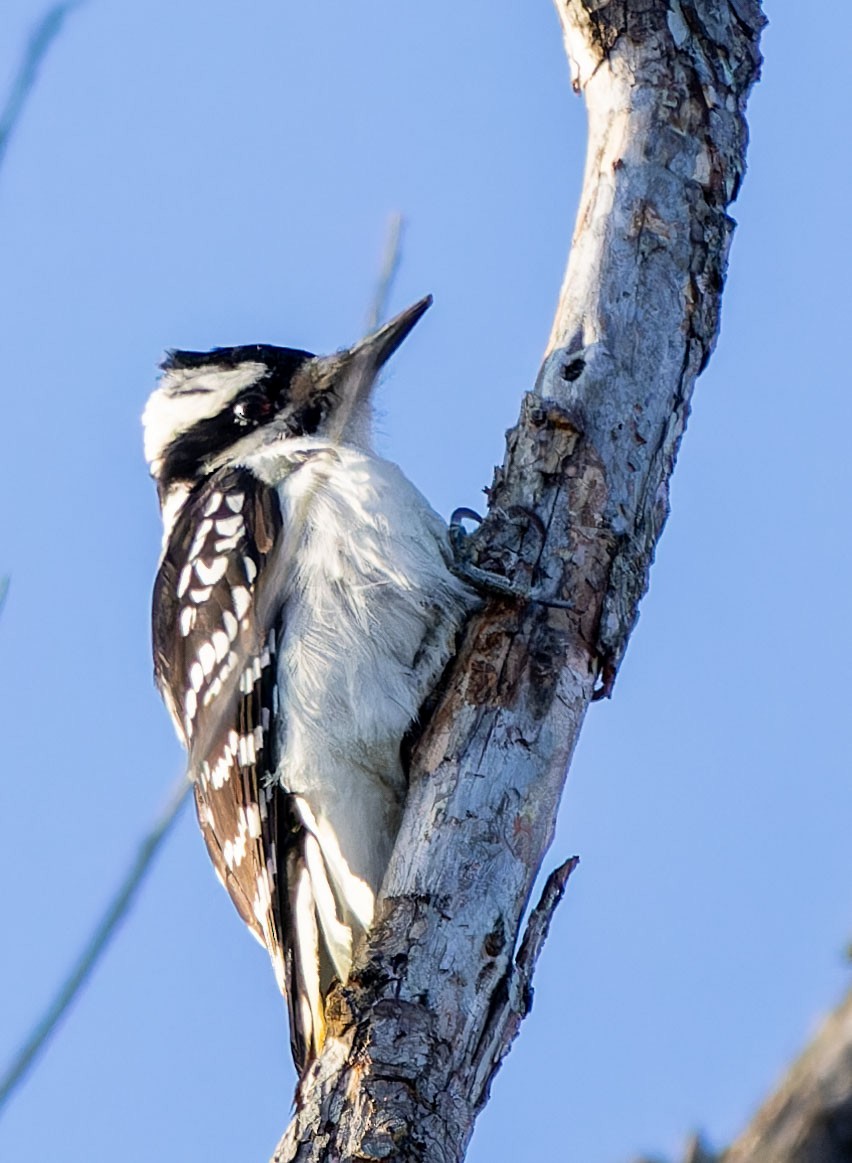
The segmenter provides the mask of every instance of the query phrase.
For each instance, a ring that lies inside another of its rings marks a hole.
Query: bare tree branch
[[[404,220],[398,211],[389,216],[386,232],[382,262],[372,301],[365,320],[365,333],[371,332],[377,328],[386,316],[389,298],[401,261],[401,248]]]
[[[848,1163],[852,1158],[852,994],[851,990],[842,1003],[823,1023],[816,1036],[789,1070],[777,1089],[758,1111],[745,1131],[726,1151],[712,1153],[697,1134],[689,1139],[682,1163]],[[659,1159],[640,1159],[635,1163],[660,1163]]]
[[[0,1081],[0,1112],[43,1052],[57,1028],[90,977],[122,921],[128,913],[157,852],[186,800],[190,785],[184,776],[173,788],[166,807],[143,840],[125,876],[99,923],[45,1011],[15,1054]],[[0,115],[0,166],[36,83],[40,67],[51,45],[59,34],[67,16],[85,0],[68,0],[51,8],[34,28],[23,56],[5,107]],[[0,611],[5,603],[10,581],[4,577],[0,582]]]
[[[122,921],[126,917],[159,849],[187,799],[192,784],[183,775],[174,785],[165,808],[140,845],[126,875],[80,955],[45,1011],[13,1058],[5,1073],[0,1079],[0,1112],[35,1064],[62,1020],[89,979]]]
[[[838,1009],[829,1016],[813,1041],[793,1065],[777,1090],[762,1107],[746,1130],[720,1158],[719,1163],[848,1163],[852,1156],[852,995],[851,991]]]
[[[34,88],[40,67],[51,45],[60,32],[66,18],[72,11],[81,6],[84,0],[67,0],[52,7],[41,19],[32,32],[16,76],[12,84],[5,108],[0,113],[0,167],[3,162],[10,141],[20,122],[26,103]]]
[[[707,1148],[701,1136],[694,1134],[689,1137],[684,1150],[683,1163],[720,1163],[719,1157]],[[666,1163],[660,1156],[635,1158],[632,1163]]]
[[[40,66],[49,48],[61,29],[67,14],[85,0],[68,0],[49,10],[33,30],[9,93],[5,107],[0,112],[0,164],[1,168],[12,136],[20,121],[26,102],[34,87]],[[9,587],[9,577],[3,577],[0,581],[0,613],[5,605]]]
[[[474,1121],[524,1010],[532,964],[524,964],[524,949],[539,950],[546,924],[515,953],[522,914],[552,833],[565,773],[599,675],[608,694],[633,623],[668,506],[668,486],[694,383],[716,342],[721,294],[733,224],[726,211],[742,180],[746,144],[745,101],[759,70],[758,38],[764,20],[754,0],[558,0],[574,83],[588,101],[590,134],[585,179],[571,256],[549,348],[534,391],[526,396],[490,493],[490,516],[475,538],[476,564],[572,600],[572,611],[496,599],[472,620],[447,685],[412,761],[410,798],[372,933],[357,958],[350,982],[329,998],[330,1038],[300,1086],[296,1114],[274,1156],[275,1162],[386,1159],[448,1163],[463,1159]],[[563,866],[542,909],[549,917],[566,870]]]

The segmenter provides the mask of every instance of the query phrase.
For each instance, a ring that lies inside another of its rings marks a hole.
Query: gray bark
[[[441,698],[413,759],[409,802],[372,931],[347,986],[331,995],[329,1044],[300,1085],[294,1119],[273,1156],[276,1162],[387,1159],[449,1163],[463,1158],[477,1112],[531,1002],[531,973],[572,864],[553,873],[519,947],[520,921],[549,843],[566,772],[590,700],[609,690],[630,633],[668,506],[668,486],[694,383],[714,345],[733,221],[725,213],[743,177],[746,144],[745,101],[759,70],[758,36],[764,19],[755,0],[558,0],[575,89],[584,93],[590,118],[587,166],[573,245],[550,343],[535,389],[526,396],[490,492],[488,518],[472,543],[476,564],[574,602],[570,611],[497,598],[472,619]]]

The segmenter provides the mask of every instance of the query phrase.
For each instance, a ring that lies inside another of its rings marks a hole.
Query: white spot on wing
[[[247,579],[249,584],[253,583],[257,574],[257,568],[253,559],[247,556],[243,556],[243,563]]]
[[[231,752],[226,751],[217,763],[211,774],[211,782],[214,788],[219,789],[227,782],[230,776],[232,766],[231,762],[232,756]]]
[[[212,634],[212,643],[217,661],[221,661],[227,655],[230,645],[229,637],[224,631],[218,630]]]
[[[196,618],[196,608],[193,606],[184,606],[181,611],[179,620],[180,632],[183,637],[187,637],[195,624]]]
[[[206,519],[201,522],[196,531],[188,556],[190,560],[194,559],[201,551],[207,539],[208,534],[212,528],[212,520]]]
[[[244,836],[240,836],[234,845],[234,861],[236,865],[239,865],[242,861],[245,855],[246,849],[246,841]]]
[[[236,548],[240,540],[239,536],[234,537],[218,539],[214,542],[213,548],[215,553],[226,553]]]
[[[218,582],[224,575],[227,569],[227,558],[223,557],[213,558],[212,564],[208,565],[203,561],[199,560],[195,562],[195,571],[200,581],[206,586],[212,586]]]
[[[192,688],[194,692],[198,692],[203,684],[204,676],[203,668],[199,662],[194,662],[190,668],[189,677]]]
[[[248,833],[249,837],[253,839],[259,838],[261,831],[261,820],[258,805],[254,804],[248,804],[246,808],[246,817]]]
[[[216,521],[216,530],[219,535],[223,537],[232,538],[242,530],[244,526],[243,519],[239,514],[235,516],[226,518],[221,518]]]
[[[223,498],[222,494],[215,490],[211,495],[203,512],[203,516],[212,516],[221,506]],[[230,498],[228,498],[228,502],[230,503]]]
[[[250,595],[248,589],[238,586],[233,588],[231,596],[232,598],[232,604],[238,619],[242,619],[248,610],[250,605]]]
[[[216,653],[212,643],[206,642],[201,645],[198,651],[198,659],[203,669],[205,677],[210,674],[216,661]]]
[[[178,597],[182,597],[186,591],[190,582],[192,574],[192,568],[191,564],[186,564],[183,568],[180,575],[177,588],[177,593]]]
[[[263,924],[266,919],[266,915],[271,908],[271,895],[268,877],[266,873],[259,873],[256,882],[256,892],[255,899],[253,903],[253,911],[255,916],[259,923]]]
[[[231,494],[226,497],[226,502],[229,508],[235,513],[240,513],[243,507],[244,501],[244,495],[240,493],[234,493],[236,494]]]
[[[237,753],[239,762],[242,766],[248,766],[254,764],[256,759],[256,754],[253,736],[249,735],[242,735],[239,737]]]

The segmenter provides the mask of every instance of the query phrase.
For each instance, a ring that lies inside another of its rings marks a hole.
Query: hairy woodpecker
[[[199,823],[215,869],[246,924],[269,952],[279,987],[288,1001],[293,1057],[300,1073],[322,1048],[325,1032],[324,1001],[332,983],[348,979],[355,942],[371,925],[376,897],[394,844],[407,787],[400,747],[453,650],[456,631],[475,598],[452,572],[447,527],[396,465],[378,457],[371,449],[371,392],[379,371],[431,304],[428,296],[350,349],[326,357],[267,344],[169,353],[144,413],[145,454],[157,486],[165,530],[153,601],[153,649],[156,680],[188,755]]]

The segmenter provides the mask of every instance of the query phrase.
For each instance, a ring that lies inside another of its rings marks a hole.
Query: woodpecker
[[[165,530],[154,589],[152,625],[155,678],[187,754],[198,819],[215,870],[247,926],[267,949],[289,1010],[292,1053],[300,1074],[321,1050],[325,1035],[325,1000],[333,983],[347,981],[355,944],[371,927],[376,899],[394,844],[408,785],[400,748],[451,655],[460,625],[477,599],[453,571],[447,526],[396,465],[377,456],[371,446],[372,393],[379,371],[432,303],[428,296],[352,347],[329,356],[263,344],[168,353],[143,417],[146,460],[156,483]]]

